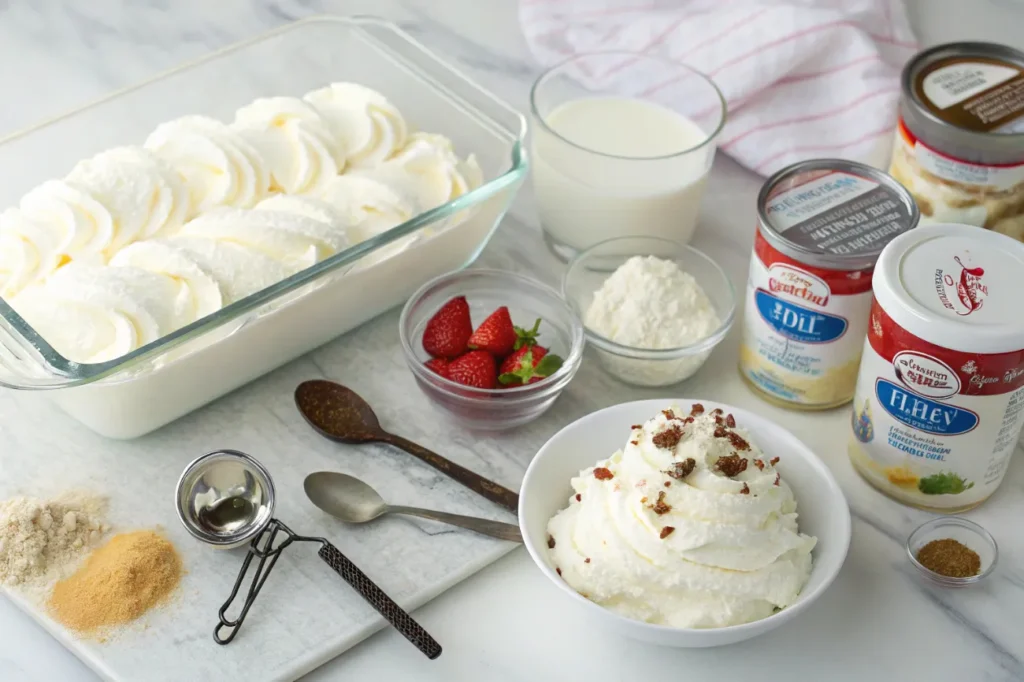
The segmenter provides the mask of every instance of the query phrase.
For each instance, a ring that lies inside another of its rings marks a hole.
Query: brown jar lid
[[[980,42],[961,42],[935,46],[916,55],[903,69],[900,113],[909,130],[926,145],[940,152],[964,161],[990,165],[1024,162],[1024,52],[999,44]]]

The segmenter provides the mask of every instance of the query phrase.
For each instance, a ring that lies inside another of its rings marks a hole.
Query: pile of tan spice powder
[[[144,530],[118,534],[103,545],[103,539],[110,529],[104,520],[107,507],[106,498],[85,492],[74,492],[47,501],[32,497],[16,497],[0,501],[0,584],[17,589],[38,604],[45,605],[52,617],[70,629],[89,635],[104,634],[112,628],[129,623],[168,599],[179,583],[183,572],[181,559],[171,543],[155,531]]]
[[[167,599],[177,586],[182,576],[182,562],[173,545],[164,537],[153,531],[142,530],[117,535],[90,555],[80,569],[70,577],[56,584],[49,602],[49,608],[55,619],[70,629],[87,634],[99,632],[131,622]]]
[[[17,587],[28,593],[47,592],[54,582],[70,574],[109,529],[103,521],[107,505],[106,498],[83,492],[65,494],[52,500],[43,500],[32,497],[16,497],[0,501],[0,584]]]

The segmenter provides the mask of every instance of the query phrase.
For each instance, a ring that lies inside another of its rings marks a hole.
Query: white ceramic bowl
[[[740,642],[772,630],[802,613],[830,586],[845,561],[851,537],[851,520],[846,500],[838,484],[829,470],[808,447],[783,428],[748,411],[707,400],[679,399],[660,399],[631,402],[613,406],[584,417],[562,429],[543,446],[528,467],[520,492],[519,521],[525,544],[534,562],[568,600],[587,610],[593,622],[627,637],[660,645],[685,648],[710,647]],[[627,618],[604,608],[579,595],[556,574],[547,549],[547,523],[553,515],[566,506],[571,492],[570,480],[582,470],[609,456],[624,444],[630,432],[630,425],[645,422],[661,410],[676,404],[686,413],[693,402],[701,402],[709,410],[719,407],[734,415],[739,425],[749,431],[753,439],[769,457],[781,456],[779,467],[797,499],[800,531],[818,537],[810,579],[794,604],[760,621],[717,629],[685,629],[650,624]]]

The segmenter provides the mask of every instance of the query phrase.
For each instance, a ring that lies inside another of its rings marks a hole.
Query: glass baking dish
[[[74,363],[58,353],[1,299],[0,304],[0,385],[17,389],[56,389],[49,395],[67,413],[104,436],[125,439],[143,435],[217,398],[403,302],[422,282],[473,262],[496,229],[525,176],[527,165],[522,143],[527,128],[523,116],[454,70],[393,24],[374,17],[321,17],[304,19],[220,51],[0,141],[0,206],[13,205],[30,188],[49,178],[64,176],[78,160],[119,144],[140,143],[158,123],[187,114],[205,114],[229,120],[237,108],[260,96],[298,95],[335,81],[355,81],[385,93],[415,128],[451,137],[460,155],[475,154],[484,174],[482,186],[113,361],[94,364]],[[417,241],[402,251],[391,244],[401,239]]]

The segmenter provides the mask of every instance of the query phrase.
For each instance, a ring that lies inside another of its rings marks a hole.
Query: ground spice
[[[88,633],[131,622],[168,597],[178,584],[182,573],[182,563],[173,545],[159,534],[146,530],[117,535],[90,555],[83,566],[69,578],[58,583],[54,588],[49,604],[54,617],[68,628],[84,633]]]
[[[930,541],[918,550],[917,557],[918,562],[926,568],[942,576],[958,578],[964,578],[978,575],[981,571],[981,561],[979,556],[976,552],[965,545],[954,539],[947,538]]]

